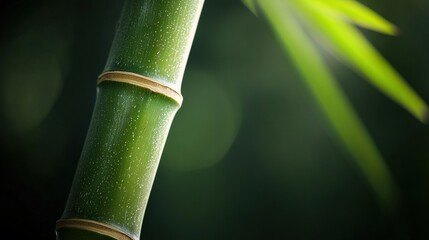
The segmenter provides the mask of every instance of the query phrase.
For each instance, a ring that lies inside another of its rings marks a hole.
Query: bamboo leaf
[[[390,35],[394,35],[397,34],[398,30],[393,24],[388,21],[372,10],[358,2],[353,0],[322,0],[318,1],[311,1],[312,4],[317,5],[323,6],[334,11],[338,16],[354,23],[364,28]]]
[[[256,5],[255,0],[243,0],[243,2],[248,9],[255,15],[258,16],[257,9]]]
[[[285,52],[289,55],[309,89],[314,96],[339,138],[354,158],[357,165],[363,172],[384,207],[390,207],[394,196],[394,185],[389,172],[379,152],[359,119],[340,89],[334,78],[324,63],[322,58],[313,44],[300,26],[296,17],[294,17],[290,2],[278,0],[262,0],[257,2],[260,8],[262,13],[266,18],[281,42]]]
[[[389,64],[372,46],[359,31],[352,26],[344,22],[327,15],[313,4],[316,1],[305,1],[295,1],[299,12],[303,14],[306,21],[310,26],[312,32],[318,32],[327,39],[334,51],[338,56],[364,76],[367,80],[381,91],[406,109],[422,122],[428,121],[428,108],[425,103],[417,94]]]

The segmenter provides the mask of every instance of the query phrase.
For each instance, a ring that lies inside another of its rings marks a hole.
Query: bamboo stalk
[[[97,89],[97,97],[91,123],[67,203],[62,217],[57,223],[57,239],[63,240],[72,239],[139,239],[144,213],[163,148],[174,116],[181,104],[180,86],[195,31],[204,0],[129,0],[125,3],[104,72],[100,77]]]

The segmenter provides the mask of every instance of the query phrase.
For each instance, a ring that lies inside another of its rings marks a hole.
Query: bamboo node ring
[[[147,89],[153,92],[161,94],[176,101],[180,106],[183,101],[183,96],[176,90],[167,85],[142,75],[134,73],[122,71],[106,71],[99,75],[97,82],[99,84],[105,81],[110,81],[126,83]]]
[[[61,219],[56,222],[56,229],[67,228],[75,228],[88,231],[93,232],[113,238],[119,240],[138,240],[138,237],[132,236],[121,230],[113,226],[95,221],[91,220],[83,219]]]

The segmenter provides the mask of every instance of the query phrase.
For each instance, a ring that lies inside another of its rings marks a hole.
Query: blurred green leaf
[[[349,24],[337,18],[334,18],[327,14],[324,8],[320,8],[318,4],[313,4],[316,2],[325,2],[325,0],[313,1],[315,0],[301,0],[297,1],[293,0],[294,5],[310,28],[310,32],[316,35],[320,34],[328,40],[328,44],[341,59],[354,68],[382,92],[401,105],[422,122],[427,121],[428,109],[424,102],[392,67],[384,60],[359,31]]]
[[[309,6],[316,0],[307,1],[281,0],[261,0],[256,2],[269,23],[280,40],[284,49],[293,62],[328,119],[342,142],[354,158],[357,165],[364,174],[384,207],[391,207],[394,200],[395,188],[389,171],[375,145],[327,67],[311,39],[315,32],[313,28],[306,32],[302,27],[300,20],[308,18],[308,22],[312,23],[323,19],[319,26],[325,31],[333,31],[328,36],[341,33],[334,30],[337,25],[325,19],[332,19],[330,14],[323,15],[321,11],[314,12],[318,5]],[[414,114],[416,102],[406,85],[399,81],[391,68],[386,67],[385,63],[372,52],[368,50],[368,45],[356,46],[339,41],[338,43],[343,43],[342,47],[335,50],[344,51],[341,55],[349,56],[349,51],[353,53],[365,50],[370,52],[363,52],[362,56],[369,55],[364,66],[360,58],[351,63],[359,63],[362,69],[368,71],[375,81],[381,82],[379,87],[394,96],[399,95],[398,101],[405,104]],[[344,23],[344,28],[339,29],[346,32],[344,39],[360,43],[361,36],[350,35],[350,27]],[[389,74],[380,80],[381,74]],[[393,77],[393,83],[386,82]],[[338,19],[334,18],[333,22],[337,23]],[[337,44],[335,37],[333,42]],[[305,14],[300,12],[305,10]]]
[[[258,16],[257,11],[257,9],[256,5],[255,0],[243,0],[243,2],[246,6],[254,15]]]
[[[390,35],[395,35],[398,31],[396,27],[391,23],[367,7],[356,1],[352,0],[321,0],[317,1],[311,1],[311,3],[318,8],[327,11],[332,11],[336,15],[335,17],[341,18],[345,20],[350,21],[364,28]]]

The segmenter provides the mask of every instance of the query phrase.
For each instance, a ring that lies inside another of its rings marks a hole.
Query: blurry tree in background
[[[356,74],[329,60],[329,64],[374,138],[399,189],[399,202],[395,211],[388,215],[381,211],[376,198],[352,163],[352,157],[338,146],[322,116],[314,104],[292,63],[280,52],[280,46],[264,23],[256,18],[238,1],[206,1],[185,76],[183,90],[185,101],[173,124],[149,202],[142,233],[142,239],[422,239],[429,238],[429,231],[426,226],[429,214],[429,152],[429,130],[364,82],[358,80]],[[37,238],[54,239],[54,225],[63,209],[89,122],[95,95],[95,80],[105,63],[122,1],[45,1],[2,1],[0,11],[2,33],[0,41],[0,94],[2,157],[1,163],[2,215],[7,221],[5,228],[23,238]],[[401,2],[367,0],[362,2],[396,24],[402,32],[396,39],[364,31],[373,44],[426,100],[428,95],[429,35],[429,2],[421,0]]]

